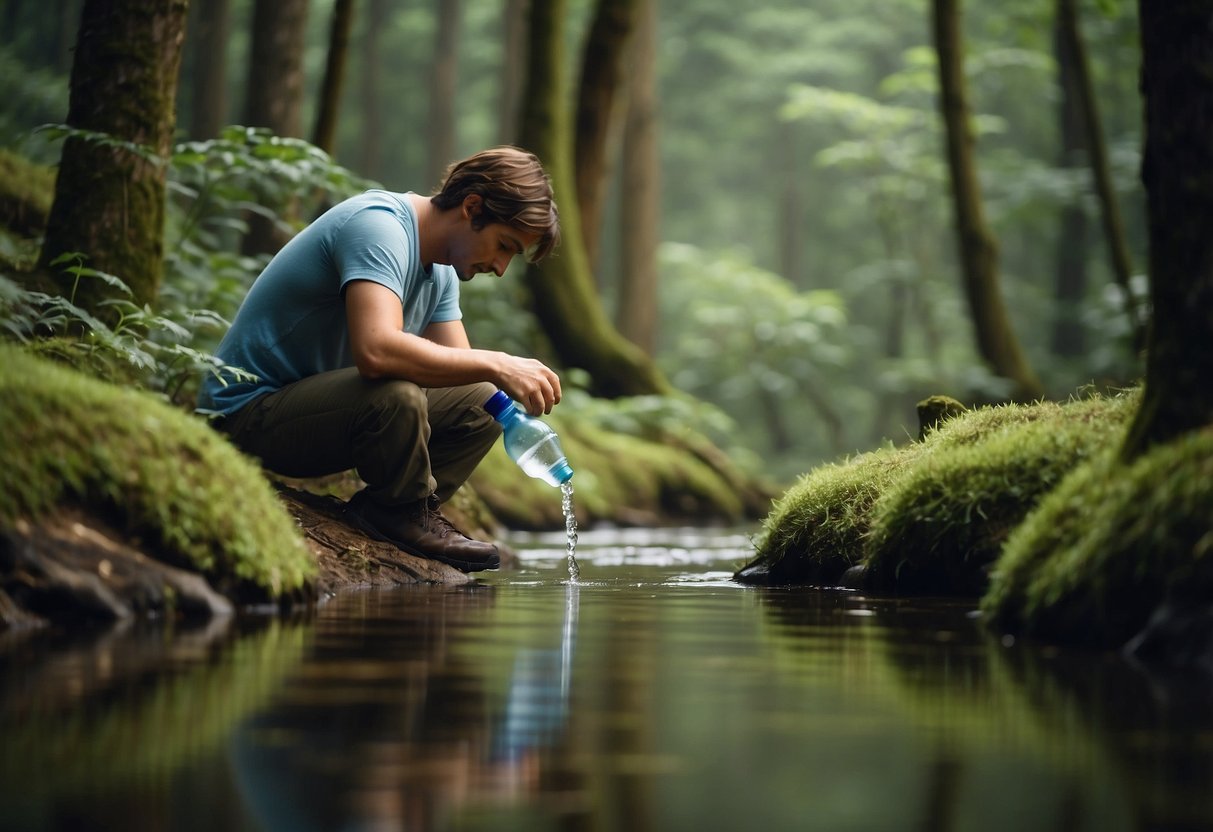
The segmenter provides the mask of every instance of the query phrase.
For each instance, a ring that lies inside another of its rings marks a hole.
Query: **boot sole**
[[[343,514],[347,522],[357,528],[369,537],[378,541],[388,543],[406,553],[425,560],[434,560],[448,565],[467,573],[499,568],[500,562],[500,555],[494,555],[489,561],[481,562],[470,562],[423,552],[411,546],[389,538],[355,512],[348,511]]]

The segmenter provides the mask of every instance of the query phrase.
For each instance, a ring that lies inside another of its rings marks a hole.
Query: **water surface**
[[[240,620],[187,631],[149,624],[81,635],[0,635],[0,829],[534,830],[576,828],[644,830],[1124,830],[1213,828],[1213,699],[1204,680],[1153,678],[1110,654],[1052,650],[996,638],[984,633],[970,604],[935,600],[880,600],[852,593],[742,588],[728,578],[752,550],[745,534],[716,530],[592,530],[579,535],[580,581],[569,582],[564,533],[515,537],[523,568],[491,574],[469,589],[429,587],[342,593],[308,618]]]

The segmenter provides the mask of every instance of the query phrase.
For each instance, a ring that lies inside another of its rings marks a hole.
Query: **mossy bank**
[[[3,590],[10,596],[37,592],[33,582],[23,580],[19,560],[28,547],[20,541],[22,529],[71,512],[73,528],[94,523],[113,530],[148,556],[172,568],[202,575],[221,595],[239,600],[258,601],[307,596],[316,566],[296,527],[259,469],[198,419],[166,405],[152,395],[103,383],[9,346],[0,346],[0,523],[5,534]],[[56,603],[54,597],[26,598],[33,610]],[[172,593],[148,604],[173,604]]]
[[[1172,654],[1185,649],[1189,659],[1205,661],[1210,654],[1207,625],[1200,635],[1201,621],[1210,618],[1213,583],[1209,552],[1213,547],[1213,431],[1206,430],[1157,449],[1131,464],[1120,463],[1118,452],[1140,397],[1135,392],[1068,402],[981,408],[960,414],[906,447],[884,448],[809,472],[777,502],[759,537],[756,558],[737,573],[747,583],[845,586],[880,593],[980,597],[990,626],[1047,640],[1120,646],[1133,639],[1135,649]],[[1187,648],[1159,635],[1187,627]]]

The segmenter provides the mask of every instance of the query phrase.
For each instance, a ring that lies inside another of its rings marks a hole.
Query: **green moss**
[[[928,434],[926,441],[895,448],[890,447],[863,454],[842,463],[825,464],[809,472],[779,500],[764,522],[757,544],[757,557],[738,574],[740,580],[765,583],[835,584],[845,571],[865,560],[865,542],[870,530],[873,504],[926,452],[973,445],[1004,425],[1023,421],[1031,417],[1021,406],[983,408],[957,416]]]
[[[54,169],[30,162],[23,157],[0,147],[0,224],[22,234],[35,234],[44,227],[53,201],[56,173]]]
[[[39,518],[68,503],[99,509],[146,543],[168,563],[204,573],[220,591],[275,596],[300,590],[314,573],[315,564],[296,527],[257,467],[195,417],[171,408],[149,394],[117,388],[7,346],[0,346],[0,450],[5,463],[0,469],[0,522],[11,523],[20,517]]]
[[[758,538],[756,558],[738,574],[740,580],[761,583],[835,584],[849,567],[865,563],[878,588],[930,592],[963,591],[978,592],[984,585],[984,570],[1012,525],[1083,456],[1106,443],[1134,406],[1134,395],[1109,399],[1093,399],[1066,405],[1048,404],[984,407],[954,416],[918,442],[898,448],[883,448],[844,462],[824,465],[808,473],[775,504]],[[964,581],[979,580],[976,590]]]
[[[1072,473],[1023,523],[1007,542],[981,606],[997,628],[1063,641],[1121,644],[1143,627],[1152,611],[1166,599],[1213,597],[1213,537],[1209,520],[1213,504],[1213,429],[1205,429],[1160,446],[1126,466],[1112,448]]]
[[[922,446],[917,444],[899,448],[884,448],[858,456],[845,462],[820,466],[804,476],[777,501],[764,523],[757,542],[757,558],[742,571],[741,579],[765,583],[802,583],[816,585],[834,585],[847,569],[863,560],[863,540],[869,530],[871,506],[919,454]]]
[[[1061,405],[1053,403],[992,408],[955,419],[924,443],[924,454],[872,506],[871,534],[866,541],[867,585],[876,589],[909,593],[981,595],[988,583],[988,570],[1012,529],[1021,522],[1033,506],[1081,461],[1116,443],[1137,401],[1136,395],[1111,398],[1094,398]],[[981,425],[980,441],[967,441],[976,425]]]

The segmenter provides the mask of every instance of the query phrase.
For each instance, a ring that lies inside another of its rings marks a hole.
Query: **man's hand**
[[[522,405],[533,415],[548,414],[561,399],[560,381],[556,373],[538,360],[514,356],[502,353],[497,383],[510,397]]]

